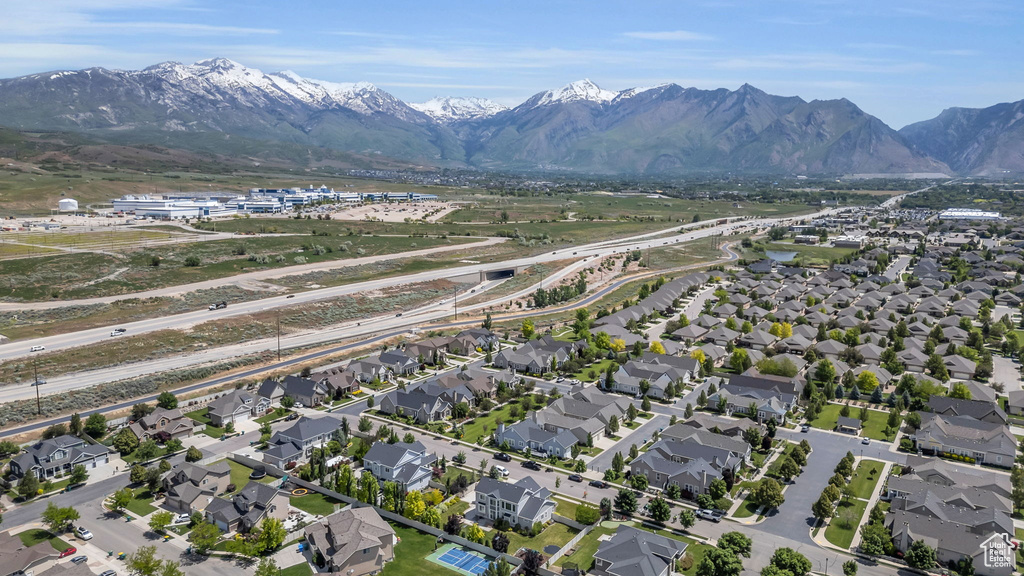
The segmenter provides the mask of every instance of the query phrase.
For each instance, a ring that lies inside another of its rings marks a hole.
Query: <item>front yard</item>
[[[862,435],[872,439],[889,442],[895,438],[895,431],[889,435],[885,434],[887,423],[888,413],[869,409],[869,419],[863,423]],[[823,407],[819,415],[815,420],[808,422],[813,427],[825,430],[835,430],[842,405],[838,404],[829,404]],[[851,417],[856,418],[859,414],[859,408],[851,406],[850,411]]]
[[[184,414],[191,419],[206,425],[202,433],[214,438],[220,438],[225,432],[224,428],[212,426],[210,418],[207,416],[208,408],[205,408]]]
[[[858,465],[849,486],[854,496],[866,500],[870,498],[881,477],[881,471],[884,465],[882,462],[871,460],[861,460]]]
[[[230,483],[235,485],[235,492],[240,491],[250,481],[249,477],[253,470],[249,467],[230,459],[225,459],[212,463],[217,464],[222,462],[226,462],[230,468]],[[267,475],[258,481],[261,483],[268,484],[279,480],[275,477]]]
[[[154,496],[148,489],[134,489],[132,499],[125,508],[137,517],[146,516],[156,511],[156,507],[153,506]]]
[[[42,543],[47,542],[56,550],[62,552],[70,546],[68,543],[54,535],[48,531],[43,529],[30,529],[17,534],[18,537],[24,545],[31,547]]]

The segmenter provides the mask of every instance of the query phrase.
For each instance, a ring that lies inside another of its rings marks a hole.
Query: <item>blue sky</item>
[[[950,106],[980,107],[1024,98],[1024,83],[1019,62],[1024,46],[1018,31],[1024,22],[1024,3],[1017,0],[830,0],[692,1],[378,0],[369,2],[222,0],[8,0],[0,23],[0,77],[94,66],[133,69],[168,60],[190,62],[220,55],[266,71],[290,69],[304,76],[338,82],[369,81],[407,101],[416,103],[437,95],[484,96],[512,106],[540,91],[586,77],[610,91],[669,82],[701,88],[731,88],[747,82],[770,93],[814,99],[847,98],[895,128],[931,117]]]

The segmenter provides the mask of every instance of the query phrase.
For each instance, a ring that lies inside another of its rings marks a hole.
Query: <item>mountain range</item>
[[[353,157],[424,166],[524,170],[557,170],[604,174],[670,175],[703,172],[806,174],[989,174],[1024,171],[1024,133],[1020,121],[1024,103],[1004,104],[983,110],[951,109],[932,120],[908,126],[897,132],[845,99],[806,101],[800,98],[770,95],[747,84],[736,90],[703,90],[671,84],[613,92],[584,80],[537,94],[512,109],[482,98],[436,98],[424,103],[407,103],[369,83],[334,83],[304,78],[291,72],[266,73],[220,57],[187,65],[170,61],[132,72],[99,68],[52,72],[0,80],[0,124],[20,130],[81,132],[116,144],[153,144],[207,153],[263,158],[279,152],[318,149],[343,152]]]

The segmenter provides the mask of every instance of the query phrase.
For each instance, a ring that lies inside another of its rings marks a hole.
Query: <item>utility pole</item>
[[[37,416],[41,416],[41,403],[39,389],[40,383],[37,370],[37,364],[35,360],[33,360],[34,381],[34,385],[36,390],[37,410]]]
[[[277,358],[280,363],[281,357],[281,339],[280,316],[280,310],[278,309],[276,313],[277,337]]]
[[[457,287],[453,287],[454,299],[454,318],[456,322],[458,320],[457,299]]]

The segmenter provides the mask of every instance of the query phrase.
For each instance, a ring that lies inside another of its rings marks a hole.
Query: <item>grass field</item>
[[[837,507],[833,517],[825,531],[825,537],[831,543],[844,549],[849,548],[855,535],[867,504],[866,500],[854,499],[847,501],[841,501]]]
[[[546,546],[551,545],[563,546],[579,532],[560,523],[550,523],[538,536],[531,538],[523,536],[513,531],[509,531],[507,534],[510,540],[509,551],[511,553],[522,548],[534,549],[546,555],[548,555],[544,550]]]
[[[737,509],[733,516],[735,518],[745,518],[754,516],[760,508],[760,506],[749,501],[749,494],[747,499],[746,497],[743,502]]]
[[[302,496],[290,496],[290,505],[294,507],[314,515],[327,516],[334,512],[337,505],[342,503],[341,502],[315,492],[311,492]]]
[[[230,468],[230,483],[236,485],[236,493],[246,486],[250,481],[249,476],[253,473],[253,469],[249,467],[230,459],[225,459],[213,463],[218,464],[221,462],[226,462]],[[268,475],[258,481],[264,484],[271,484],[279,479]]]
[[[31,529],[16,534],[23,544],[30,547],[47,542],[56,550],[62,552],[70,546],[67,542],[54,535],[49,531],[42,529]]]
[[[882,462],[871,460],[862,460],[858,464],[850,483],[850,487],[855,497],[865,499],[869,499],[881,477],[881,471],[884,465]]]
[[[795,244],[790,241],[776,242],[769,242],[761,240],[754,243],[752,248],[745,248],[740,251],[744,258],[752,260],[765,257],[765,251],[796,252],[794,259],[786,264],[806,266],[824,266],[835,260],[856,252],[854,248],[836,248],[825,246],[801,245]]]
[[[310,576],[314,573],[308,563],[301,563],[303,564],[298,564],[279,570],[279,576]]]
[[[872,439],[883,441],[892,441],[896,433],[887,436],[884,432],[887,422],[888,413],[869,409],[869,419],[863,424],[862,435]],[[834,430],[836,426],[842,405],[836,404],[828,404],[822,408],[818,418],[808,423],[813,427],[825,430]],[[859,412],[859,408],[851,406],[851,417],[857,418]]]
[[[153,494],[146,489],[137,489],[133,491],[133,498],[126,507],[127,510],[135,515],[140,517],[148,515],[156,511],[156,507],[152,505],[154,498]]]
[[[394,560],[386,564],[381,572],[381,576],[407,576],[411,575],[424,576],[453,576],[457,574],[437,564],[425,560],[434,550],[436,540],[434,536],[397,524],[392,524],[400,542],[394,547]]]

